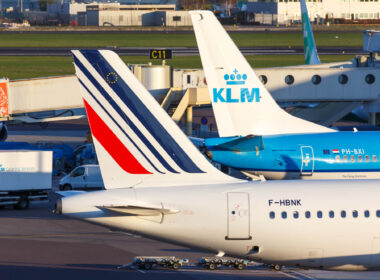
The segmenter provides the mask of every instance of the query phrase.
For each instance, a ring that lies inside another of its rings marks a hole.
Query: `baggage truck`
[[[248,265],[248,260],[242,259],[233,258],[225,257],[202,257],[199,261],[199,265],[200,265],[208,269],[213,270],[217,268],[222,266],[229,267],[233,267],[239,270],[245,269]]]
[[[176,258],[175,256],[138,256],[134,258],[133,265],[134,265],[141,269],[145,269],[147,270],[151,269],[155,266],[158,266],[170,268],[176,270],[181,268],[183,264],[185,264],[189,262],[189,260],[187,259]]]
[[[52,151],[24,150],[0,150],[0,208],[11,205],[16,209],[28,209],[30,201],[43,200],[48,198],[48,193],[52,188]]]

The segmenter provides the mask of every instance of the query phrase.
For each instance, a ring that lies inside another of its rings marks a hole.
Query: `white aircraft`
[[[211,12],[203,11],[192,11],[191,15],[203,67],[218,128],[219,138],[209,138],[204,140],[207,156],[214,161],[224,165],[238,169],[248,176],[255,178],[262,175],[269,179],[380,179],[380,163],[377,157],[380,151],[375,143],[379,141],[380,133],[374,131],[368,132],[363,131],[341,132],[292,116],[280,108],[254,72],[247,61],[217,19]]]
[[[84,50],[73,52],[77,77],[79,81],[93,137],[106,190],[74,195],[70,192],[64,197],[57,201],[56,212],[105,226],[138,233],[151,238],[219,254],[239,257],[271,264],[341,270],[380,269],[380,205],[378,201],[380,194],[379,181],[295,181],[249,182],[229,177],[213,167],[199,152],[114,52]]]

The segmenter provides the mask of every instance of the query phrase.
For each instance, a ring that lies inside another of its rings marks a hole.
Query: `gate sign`
[[[150,59],[171,59],[172,57],[172,50],[170,49],[153,49],[151,50],[150,51]]]
[[[8,80],[0,80],[0,117],[7,116],[8,114]]]

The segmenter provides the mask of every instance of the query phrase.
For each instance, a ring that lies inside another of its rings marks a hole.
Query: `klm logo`
[[[213,102],[215,103],[219,102],[226,103],[243,103],[247,102],[250,103],[255,102],[260,102],[260,93],[259,88],[252,88],[250,89],[242,87],[240,89],[240,95],[234,98],[232,95],[232,90],[229,86],[225,88],[213,88]],[[226,81],[226,85],[244,85],[247,78],[246,74],[241,75],[236,68],[231,75],[227,74],[224,75],[224,80]]]

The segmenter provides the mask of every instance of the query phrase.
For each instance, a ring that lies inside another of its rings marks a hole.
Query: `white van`
[[[104,189],[104,185],[100,171],[99,165],[91,164],[86,165],[78,166],[67,175],[60,180],[59,185],[59,190],[99,190]]]

